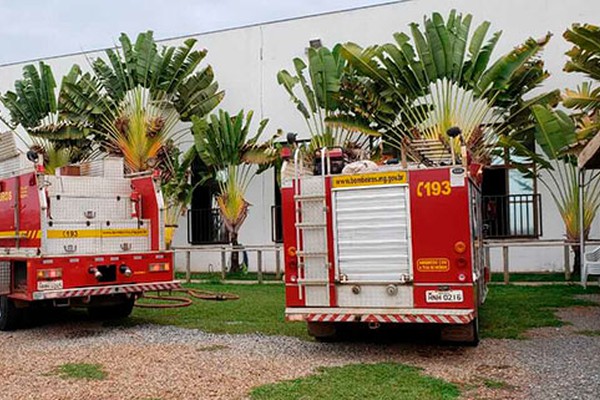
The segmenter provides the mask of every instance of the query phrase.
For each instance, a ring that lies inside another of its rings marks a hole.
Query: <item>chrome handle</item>
[[[64,249],[66,253],[73,253],[77,251],[77,246],[75,245],[69,244],[71,245],[64,245]]]

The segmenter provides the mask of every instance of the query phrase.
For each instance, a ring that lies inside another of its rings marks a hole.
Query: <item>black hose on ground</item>
[[[190,306],[193,302],[193,300],[187,297],[166,295],[168,296],[160,295],[159,291],[157,295],[143,295],[143,298],[155,300],[167,301],[172,303],[161,304],[153,303],[139,303],[136,301],[135,306],[141,308],[156,308],[160,309],[169,308],[181,308]],[[219,293],[190,289],[185,289],[174,289],[169,291],[169,293],[176,292],[184,293],[191,297],[203,300],[221,301],[234,300],[240,299],[238,295],[227,293]]]

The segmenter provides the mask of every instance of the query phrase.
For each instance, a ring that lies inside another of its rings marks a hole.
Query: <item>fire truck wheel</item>
[[[18,327],[21,317],[22,311],[15,306],[15,303],[6,296],[0,296],[0,331],[8,331],[16,329]]]
[[[320,322],[308,322],[307,327],[309,335],[315,338],[315,340],[324,342],[328,341],[332,341],[336,340],[337,336],[337,329],[336,325],[332,323]]]
[[[118,304],[109,305],[101,306],[94,306],[88,307],[88,312],[90,316],[94,319],[104,320],[113,319],[120,319],[128,317],[131,313],[133,309],[135,301],[135,297],[131,297]]]
[[[478,319],[476,316],[469,324],[461,325],[447,325],[442,327],[441,332],[441,341],[449,343],[470,346],[477,346],[479,342],[479,326]]]

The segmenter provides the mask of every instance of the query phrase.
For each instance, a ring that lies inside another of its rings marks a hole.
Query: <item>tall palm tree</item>
[[[363,98],[357,99],[348,97],[355,110],[348,116],[369,114],[371,127],[382,132],[384,140],[393,147],[403,148],[415,139],[437,140],[447,148],[458,148],[461,144],[445,135],[449,128],[458,127],[462,130],[463,139],[475,161],[485,164],[490,162],[499,137],[503,135],[532,133],[533,118],[529,106],[538,103],[555,103],[558,96],[557,92],[543,94],[527,101],[523,97],[532,89],[538,86],[548,75],[537,56],[549,40],[550,33],[540,40],[529,39],[491,64],[493,52],[501,34],[497,32],[486,38],[491,23],[484,21],[470,34],[472,16],[459,14],[452,10],[446,20],[437,12],[425,18],[422,27],[415,23],[410,24],[410,34],[394,33],[395,42],[363,48],[353,43],[344,43],[341,53],[351,67],[347,84],[360,89],[357,93]],[[372,110],[365,112],[365,106],[371,106]],[[331,124],[340,124],[334,119]]]
[[[306,60],[298,57],[293,59],[294,70],[290,72],[285,69],[278,72],[277,77],[278,83],[285,89],[296,108],[302,115],[306,123],[306,127],[311,139],[308,157],[315,150],[325,147],[348,146],[365,147],[369,137],[378,137],[380,132],[370,129],[365,121],[356,121],[356,116],[350,121],[345,120],[343,115],[342,84],[346,62],[341,55],[342,45],[336,45],[331,50],[326,47],[308,48]],[[334,125],[326,123],[331,117],[347,123]]]
[[[258,142],[268,122],[266,119],[261,121],[255,134],[250,137],[250,129],[253,112],[244,113],[243,109],[236,116],[231,116],[225,111],[219,110],[218,114],[212,114],[208,120],[194,117],[192,129],[194,136],[196,151],[201,159],[214,173],[214,178],[218,183],[220,192],[217,198],[217,203],[232,245],[238,245],[238,237],[239,231],[248,214],[249,204],[245,197],[249,185],[255,176],[267,169],[278,156],[274,143],[275,134],[262,144]],[[238,253],[232,253],[232,271],[237,271],[239,267]]]
[[[189,122],[194,115],[201,117],[207,114],[219,104],[224,95],[214,80],[214,73],[210,66],[199,69],[200,64],[206,55],[206,50],[194,50],[196,39],[188,39],[179,47],[163,47],[159,50],[151,32],[140,33],[134,44],[125,33],[119,39],[122,48],[106,50],[106,58],[98,58],[91,63],[92,73],[73,72],[76,78],[66,83],[60,97],[59,103],[65,111],[68,118],[74,121],[81,120],[90,125],[105,151],[123,156],[128,170],[132,172],[144,171],[156,162],[157,155],[169,140],[177,143],[189,130],[179,122]]]
[[[593,81],[583,83],[574,90],[566,89],[562,96],[562,105],[568,109],[572,110],[570,114],[547,106],[537,105],[532,108],[537,123],[535,137],[538,148],[542,150],[540,154],[530,149],[521,148],[521,154],[537,162],[546,173],[540,176],[540,181],[546,186],[560,213],[564,223],[566,239],[575,243],[580,240],[580,225],[579,218],[580,196],[576,167],[576,156],[583,148],[588,141],[600,132],[600,27],[587,24],[583,25],[575,24],[562,35],[574,46],[566,53],[569,58],[564,68],[567,72],[582,73]],[[600,206],[600,180],[596,179],[585,189],[583,201],[583,227],[585,238],[589,234],[590,228]],[[574,270],[576,274],[580,272],[581,260],[580,248],[575,244],[572,248],[575,255]]]
[[[16,132],[22,128],[29,136],[20,138],[43,156],[47,173],[53,174],[55,170],[67,164],[81,161],[90,157],[94,148],[91,138],[91,128],[85,121],[73,120],[66,117],[62,106],[58,101],[59,94],[66,84],[72,82],[76,75],[76,69],[63,78],[61,85],[58,89],[51,67],[43,62],[39,62],[37,69],[35,65],[26,65],[23,69],[23,77],[14,82],[14,91],[7,91],[0,100],[9,112],[10,120],[1,119],[12,130]]]

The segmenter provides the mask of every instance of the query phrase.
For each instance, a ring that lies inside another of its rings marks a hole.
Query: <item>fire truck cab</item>
[[[150,290],[167,290],[180,287],[174,278],[172,253],[165,248],[164,231],[164,207],[159,181],[149,174],[130,177],[123,176],[123,159],[111,158],[61,169],[62,175],[46,175],[40,164],[18,150],[12,133],[2,133],[0,137],[0,331],[17,328],[25,308],[42,305],[58,307],[87,306],[91,314],[101,317],[124,317],[130,314],[136,298]]]
[[[334,336],[340,326],[350,327],[354,324],[369,324],[374,329],[383,324],[414,323],[439,325],[443,340],[456,341],[476,345],[479,339],[478,311],[486,296],[490,270],[484,264],[478,165],[441,165],[429,167],[417,166],[383,165],[364,173],[329,174],[337,170],[327,156],[328,149],[321,149],[321,166],[308,173],[298,153],[283,165],[289,170],[282,172],[282,209],[285,261],[286,319],[290,321],[307,321],[310,334],[318,339]]]

